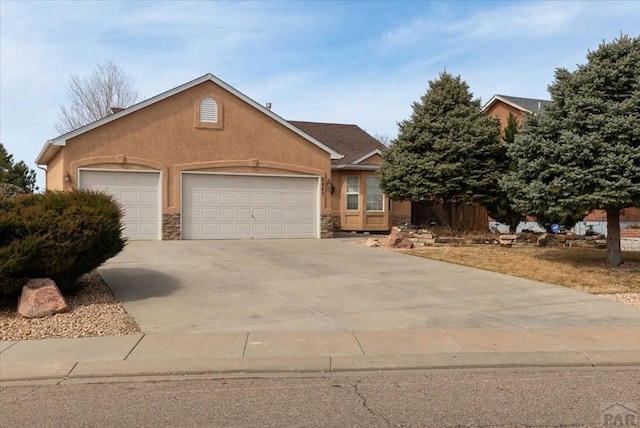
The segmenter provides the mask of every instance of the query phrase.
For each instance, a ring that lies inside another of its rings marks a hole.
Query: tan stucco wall
[[[390,230],[393,225],[393,217],[411,218],[411,203],[407,201],[392,201],[392,206],[391,211],[388,210],[389,204],[387,196],[384,197],[384,212],[366,212],[366,177],[376,175],[376,171],[340,170],[334,170],[332,173],[331,181],[335,188],[332,198],[333,215],[340,216],[341,227],[343,230],[356,231],[383,231]],[[356,176],[360,177],[360,186],[359,211],[346,211],[346,176]],[[378,164],[382,162],[382,157],[376,155],[370,159],[374,161],[372,163]]]
[[[47,165],[46,180],[46,190],[66,190],[64,187],[64,177],[63,158],[62,151],[59,151],[50,161]]]
[[[179,213],[180,173],[184,171],[201,171],[311,175],[319,176],[325,181],[331,175],[329,154],[212,82],[208,81],[67,141],[67,145],[61,151],[65,154],[61,169],[71,175],[71,184],[77,186],[78,168],[151,169],[162,171],[163,213]],[[217,101],[222,122],[222,129],[197,127],[199,101],[208,95]],[[327,191],[322,199],[321,213],[331,213],[331,201]],[[48,188],[59,186],[63,176],[50,174]]]

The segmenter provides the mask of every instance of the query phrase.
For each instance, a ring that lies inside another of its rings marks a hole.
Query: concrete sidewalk
[[[281,372],[298,372],[315,373],[345,371],[462,368],[640,366],[640,327],[565,327],[532,329],[486,328],[461,328],[398,330],[284,332],[178,333],[0,342],[0,382],[4,386],[32,383],[68,383],[151,376]]]

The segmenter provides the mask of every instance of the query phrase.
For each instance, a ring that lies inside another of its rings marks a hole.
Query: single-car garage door
[[[124,230],[123,234],[132,240],[156,240],[160,238],[159,229],[160,208],[159,173],[154,172],[112,171],[80,170],[79,184],[81,188],[105,192],[114,196],[122,205],[124,209]]]
[[[182,239],[247,239],[300,238],[317,238],[319,226],[318,211],[318,177],[207,174],[195,173],[183,173],[182,178]]]

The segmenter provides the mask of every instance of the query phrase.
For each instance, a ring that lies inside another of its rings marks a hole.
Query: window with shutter
[[[200,104],[200,121],[207,123],[218,123],[218,110],[216,101],[212,98],[204,98]]]

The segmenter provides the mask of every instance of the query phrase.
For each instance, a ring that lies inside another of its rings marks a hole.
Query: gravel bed
[[[70,308],[69,312],[54,315],[49,317],[29,319],[17,315],[17,306],[13,305],[0,307],[0,340],[17,340],[51,338],[70,338],[111,335],[117,336],[141,333],[140,329],[133,318],[127,313],[124,307],[117,299],[96,271],[84,276],[81,280],[86,283],[86,287],[72,295],[64,296]]]
[[[640,307],[640,293],[624,293],[620,294],[599,294],[599,296],[612,300],[624,303],[636,307]]]

